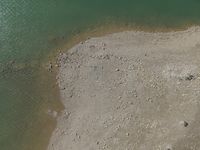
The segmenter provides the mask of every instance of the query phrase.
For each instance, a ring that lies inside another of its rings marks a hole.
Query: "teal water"
[[[110,21],[126,25],[130,25],[167,28],[177,28],[190,24],[200,25],[200,0],[1,0],[0,3],[0,149],[5,150],[39,150],[45,149],[45,143],[47,144],[50,133],[48,133],[53,127],[53,122],[46,113],[47,108],[57,109],[60,108],[56,94],[50,92],[54,86],[49,86],[51,77],[47,79],[41,78],[41,66],[45,55],[49,54],[52,50],[61,46],[69,40],[75,34],[86,31],[96,26],[103,25]]]

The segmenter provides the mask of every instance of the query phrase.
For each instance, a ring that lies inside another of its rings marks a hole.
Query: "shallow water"
[[[55,86],[52,82],[54,82],[52,75],[44,71],[42,66],[45,56],[52,52],[52,50],[61,47],[74,35],[83,32],[88,31],[96,26],[106,25],[110,23],[117,24],[119,23],[125,26],[140,26],[168,28],[176,28],[188,25],[200,23],[200,1],[196,0],[115,0],[38,0],[1,0],[0,3],[0,146],[2,150],[44,150],[51,132],[55,125],[55,120],[48,116],[46,112],[49,108],[57,110],[61,109],[62,107],[58,100],[59,98],[57,90]]]

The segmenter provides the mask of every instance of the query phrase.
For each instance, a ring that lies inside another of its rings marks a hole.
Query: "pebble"
[[[110,59],[110,56],[109,55],[105,55],[103,58],[104,59],[108,59],[106,60]]]
[[[65,114],[66,116],[70,114],[70,113],[66,111]]]
[[[188,127],[189,123],[185,121],[181,121],[180,124],[181,126]]]
[[[50,109],[47,111],[48,114],[54,118],[56,118],[58,114],[58,112]]]
[[[50,71],[51,72],[53,68],[53,66],[51,62],[50,61],[47,68],[49,72]]]
[[[122,60],[122,57],[118,57],[119,60]]]
[[[133,105],[134,104],[131,100],[129,103],[128,101],[129,105]]]
[[[126,133],[126,136],[129,136],[130,134],[131,133]]]
[[[64,90],[67,88],[63,87],[59,89]]]
[[[119,96],[118,99],[121,99],[123,97]]]
[[[172,150],[172,146],[171,145],[167,145],[166,150]]]
[[[55,110],[54,112],[53,110],[52,115],[55,119],[56,118],[58,114]]]
[[[94,49],[95,47],[95,45],[90,45],[89,48]]]
[[[194,75],[190,75],[186,77],[185,80],[186,80],[190,81],[194,79]]]

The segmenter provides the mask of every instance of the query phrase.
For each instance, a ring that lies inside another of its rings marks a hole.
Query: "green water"
[[[110,21],[127,25],[132,25],[153,27],[176,28],[191,24],[199,25],[200,21],[200,0],[0,0],[0,150],[39,150],[45,149],[44,145],[48,143],[49,134],[53,122],[46,113],[47,108],[57,109],[60,108],[57,95],[49,91],[54,90],[54,86],[51,83],[51,75],[45,79],[41,77],[41,65],[45,55],[49,54],[53,49],[57,48],[67,42],[70,37],[77,33],[85,31],[93,27],[101,25]]]

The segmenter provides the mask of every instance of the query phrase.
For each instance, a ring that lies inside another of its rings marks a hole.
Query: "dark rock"
[[[95,47],[95,45],[90,45],[89,48],[94,49]]]
[[[182,121],[180,122],[181,126],[188,127],[189,123],[185,121]]]
[[[118,69],[117,67],[115,71],[120,71],[119,67]]]
[[[194,79],[196,77],[193,75],[189,75],[184,79],[190,81]]]
[[[52,72],[53,66],[51,62],[50,61],[47,67],[47,70],[51,72]]]
[[[186,127],[190,124],[188,122],[184,121],[184,127]]]

